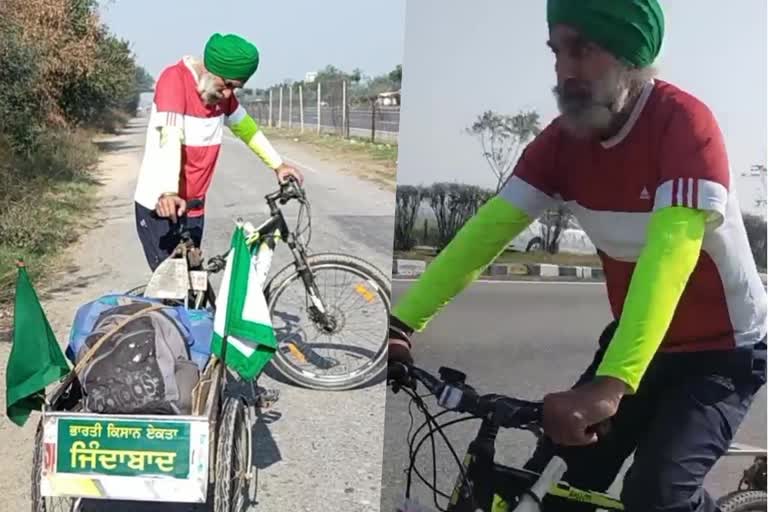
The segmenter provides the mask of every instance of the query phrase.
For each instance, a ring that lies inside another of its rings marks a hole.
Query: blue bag
[[[213,312],[206,310],[191,310],[181,306],[168,306],[165,310],[166,314],[175,321],[183,335],[190,352],[190,357],[202,372],[210,357],[213,332],[214,318]],[[160,300],[121,294],[108,294],[80,306],[77,311],[70,332],[69,342],[65,354],[74,364],[76,355],[92,331],[97,320],[102,313],[119,305],[135,302],[141,302],[157,304]]]

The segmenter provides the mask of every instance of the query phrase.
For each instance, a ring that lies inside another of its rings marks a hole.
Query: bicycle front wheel
[[[300,275],[291,264],[279,272],[265,289],[278,345],[272,366],[293,383],[320,390],[345,390],[365,385],[382,374],[386,367],[387,329],[391,304],[390,283],[377,268],[358,258],[326,253],[308,256],[307,261],[327,315],[324,319],[314,310],[313,303]]]

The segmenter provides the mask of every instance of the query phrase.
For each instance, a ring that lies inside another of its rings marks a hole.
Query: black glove
[[[389,325],[388,363],[396,362],[403,363],[410,365],[414,363],[411,351],[412,344],[410,340],[413,330],[394,316],[390,316]]]

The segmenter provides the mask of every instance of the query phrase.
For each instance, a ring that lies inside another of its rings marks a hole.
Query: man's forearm
[[[256,121],[251,116],[246,113],[238,120],[230,125],[231,131],[241,140],[269,167],[274,170],[281,166],[283,162],[279,154],[267,139]]]
[[[612,377],[623,381],[631,392],[635,392],[649,364],[659,347],[674,316],[675,310],[690,277],[698,261],[705,231],[707,212],[681,207],[667,207],[652,214],[648,229],[647,241],[635,268],[616,332],[596,373],[597,376]]]
[[[393,315],[413,330],[420,332],[441,308],[481,275],[485,269],[531,221],[527,214],[501,197],[497,196],[487,202],[462,228],[453,239],[429,265],[419,279],[415,281],[393,310]]]

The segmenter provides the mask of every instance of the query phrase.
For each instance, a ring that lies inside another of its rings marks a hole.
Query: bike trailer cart
[[[255,418],[254,407],[240,387],[248,387],[222,366],[218,358],[213,355],[193,392],[192,415],[107,415],[82,412],[77,380],[66,383],[55,392],[49,405],[43,409],[35,440],[32,486],[33,511],[77,511],[90,500],[117,500],[211,504],[215,511],[245,511],[255,496],[256,470],[251,461],[251,428]]]

